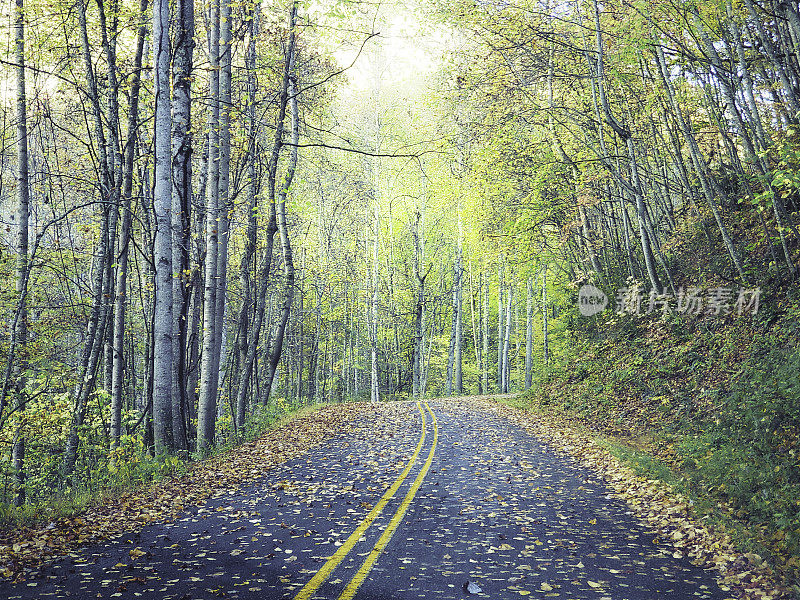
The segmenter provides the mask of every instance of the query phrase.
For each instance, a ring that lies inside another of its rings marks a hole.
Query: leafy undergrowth
[[[31,436],[26,446],[27,477],[25,483],[26,501],[22,507],[15,507],[11,502],[14,492],[15,471],[7,453],[0,458],[0,531],[32,527],[40,523],[78,514],[93,506],[105,503],[122,493],[148,487],[157,481],[185,473],[192,461],[182,453],[169,455],[153,456],[150,448],[146,448],[141,434],[122,434],[118,447],[109,450],[109,439],[91,435],[92,426],[81,429],[74,476],[65,478],[62,473],[62,456],[65,440],[62,433],[69,428],[69,412],[60,411],[58,407],[45,408],[40,405],[38,412],[52,418],[48,432],[40,431],[41,439]],[[244,442],[251,441],[278,425],[289,416],[310,408],[302,402],[276,397],[267,405],[258,405],[240,429],[235,429],[228,412],[218,421],[217,443],[212,449],[213,454],[222,453]],[[14,426],[0,429],[0,446],[10,447],[16,430]],[[134,416],[133,412],[123,416],[128,419]],[[33,422],[26,422],[28,427],[34,427]]]
[[[703,315],[661,319],[613,315],[602,317],[574,336],[567,357],[540,376],[533,388],[519,400],[520,405],[606,437],[606,446],[647,477],[668,482],[695,502],[695,509],[704,512],[706,520],[724,525],[736,546],[756,559],[765,558],[787,584],[800,593],[800,349],[800,299],[796,292],[767,294],[758,313],[747,317]]]
[[[678,559],[688,557],[694,564],[717,570],[720,588],[735,598],[751,600],[774,600],[791,598],[791,592],[781,581],[773,569],[758,554],[740,551],[724,527],[708,522],[698,510],[691,496],[681,493],[662,479],[653,478],[636,471],[629,461],[619,458],[597,434],[586,429],[577,421],[558,411],[531,410],[531,404],[521,397],[505,397],[502,405],[496,402],[490,403],[495,411],[526,428],[554,449],[567,454],[602,477],[620,499],[624,500],[635,514],[649,523],[658,536],[653,543],[666,542],[674,547],[673,557]]]
[[[140,529],[149,523],[175,520],[185,507],[201,504],[216,493],[229,492],[260,478],[269,469],[299,455],[329,438],[359,415],[370,409],[368,404],[349,403],[325,406],[312,412],[301,412],[259,438],[205,461],[193,464],[185,474],[162,480],[145,489],[120,494],[73,516],[59,518],[39,527],[0,530],[0,576],[22,580],[44,562],[55,557],[69,554],[80,546],[97,542]]]

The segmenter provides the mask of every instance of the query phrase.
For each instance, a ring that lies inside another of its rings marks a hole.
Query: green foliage
[[[28,489],[35,501],[18,508],[12,506],[10,494],[6,496],[8,500],[0,501],[0,529],[31,525],[42,521],[79,514],[89,506],[101,504],[106,497],[112,497],[118,493],[140,489],[162,479],[177,476],[187,472],[190,462],[187,458],[176,455],[153,456],[144,445],[141,436],[130,434],[122,435],[119,446],[110,451],[105,447],[90,443],[92,426],[86,426],[87,439],[82,446],[86,447],[79,462],[84,472],[80,479],[74,478],[71,485],[54,494],[53,487],[58,481],[59,452],[54,450],[46,465],[37,463],[43,459],[39,446],[29,453],[28,464],[37,466],[35,472],[44,474],[34,481],[29,480]],[[278,397],[265,406],[259,404],[237,436],[232,435],[214,448],[213,454],[221,454],[242,443],[256,439],[266,432],[284,423],[295,415],[314,410],[319,406]],[[7,453],[0,460],[0,474],[7,486],[11,484],[11,473]],[[58,448],[62,449],[63,441],[59,439]],[[124,418],[131,419],[134,415],[129,414]]]
[[[715,494],[728,499],[735,510],[759,526],[765,526],[773,536],[776,550],[797,553],[800,548],[800,461],[800,351],[765,347],[763,354],[752,357],[744,363],[729,392],[722,396],[720,410],[699,425],[701,431],[676,442],[679,455],[683,457],[683,472],[697,486],[705,486]]]
[[[533,408],[565,414],[606,437],[606,446],[644,475],[663,480],[692,496],[709,518],[730,530],[744,550],[771,556],[782,573],[796,582],[800,577],[800,373],[797,318],[800,307],[797,294],[778,288],[763,291],[766,297],[777,300],[764,302],[759,313],[746,320],[677,316],[662,320],[652,317],[604,316],[590,328],[565,311],[562,316],[570,321],[571,344],[563,345],[549,369],[537,369],[535,386],[522,402]]]
[[[121,446],[107,453],[108,460],[97,463],[79,480],[75,479],[71,486],[55,493],[51,491],[45,496],[42,486],[52,486],[60,465],[56,462],[52,465],[50,478],[35,482],[29,482],[28,490],[37,493],[35,500],[19,508],[15,507],[9,501],[0,502],[0,530],[24,526],[30,526],[43,521],[76,515],[90,506],[102,504],[105,498],[112,497],[121,492],[139,489],[163,478],[177,475],[186,471],[189,463],[175,455],[153,456],[148,453],[137,436],[124,436]]]

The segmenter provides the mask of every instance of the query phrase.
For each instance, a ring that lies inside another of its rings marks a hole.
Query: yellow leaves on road
[[[147,553],[138,548],[139,547],[132,549],[128,552],[132,560],[136,560],[142,556],[143,556]]]
[[[188,474],[177,478],[163,480],[140,492],[123,495],[88,510],[79,517],[61,518],[37,529],[31,528],[0,532],[0,577],[24,579],[26,570],[32,571],[46,560],[65,555],[81,545],[98,542],[121,533],[137,531],[151,522],[173,520],[188,506],[202,505],[208,497],[222,490],[235,490],[266,474],[268,470],[317,446],[345,427],[351,427],[356,416],[371,411],[369,404],[342,404],[328,406],[292,420],[290,425],[269,431],[263,437],[217,457],[193,465]]]
[[[744,554],[736,551],[730,537],[722,531],[709,529],[694,516],[691,501],[661,482],[639,477],[606,450],[600,447],[590,434],[572,428],[569,423],[551,420],[551,416],[540,414],[535,415],[494,402],[485,401],[485,408],[503,416],[527,429],[558,453],[564,453],[603,478],[616,497],[624,500],[636,515],[650,524],[658,532],[653,544],[669,543],[672,547],[668,553],[676,560],[691,560],[693,564],[717,569],[717,581],[723,591],[734,590],[740,597],[755,598],[785,598],[789,597],[778,583],[772,571],[760,556]],[[601,588],[602,584],[588,580],[589,587]],[[566,515],[558,514],[559,519],[566,521]],[[596,525],[596,519],[590,519],[589,524]]]
[[[511,544],[504,543],[499,546],[499,550],[514,550],[513,546],[509,545]]]

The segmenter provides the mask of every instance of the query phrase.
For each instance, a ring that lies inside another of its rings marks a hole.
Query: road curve
[[[369,600],[491,598],[551,598],[597,600],[726,599],[710,573],[673,554],[593,473],[561,454],[552,451],[532,435],[481,404],[465,400],[443,399],[421,404],[402,402],[382,404],[348,428],[300,457],[276,467],[255,484],[234,493],[221,492],[201,506],[188,510],[175,522],[149,525],[140,531],[83,550],[43,568],[39,576],[22,583],[0,583],[0,599],[76,598],[133,598],[174,600],[228,599]]]

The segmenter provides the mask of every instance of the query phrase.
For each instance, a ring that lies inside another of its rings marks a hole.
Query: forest
[[[39,519],[120,486],[141,485],[258,435],[282,416],[315,404],[515,393],[513,403],[552,414],[628,444],[615,447],[652,477],[655,470],[724,512],[755,552],[771,556],[789,581],[800,581],[800,327],[800,7],[784,0],[666,0],[370,1],[17,0],[4,6],[0,168],[0,526]]]

